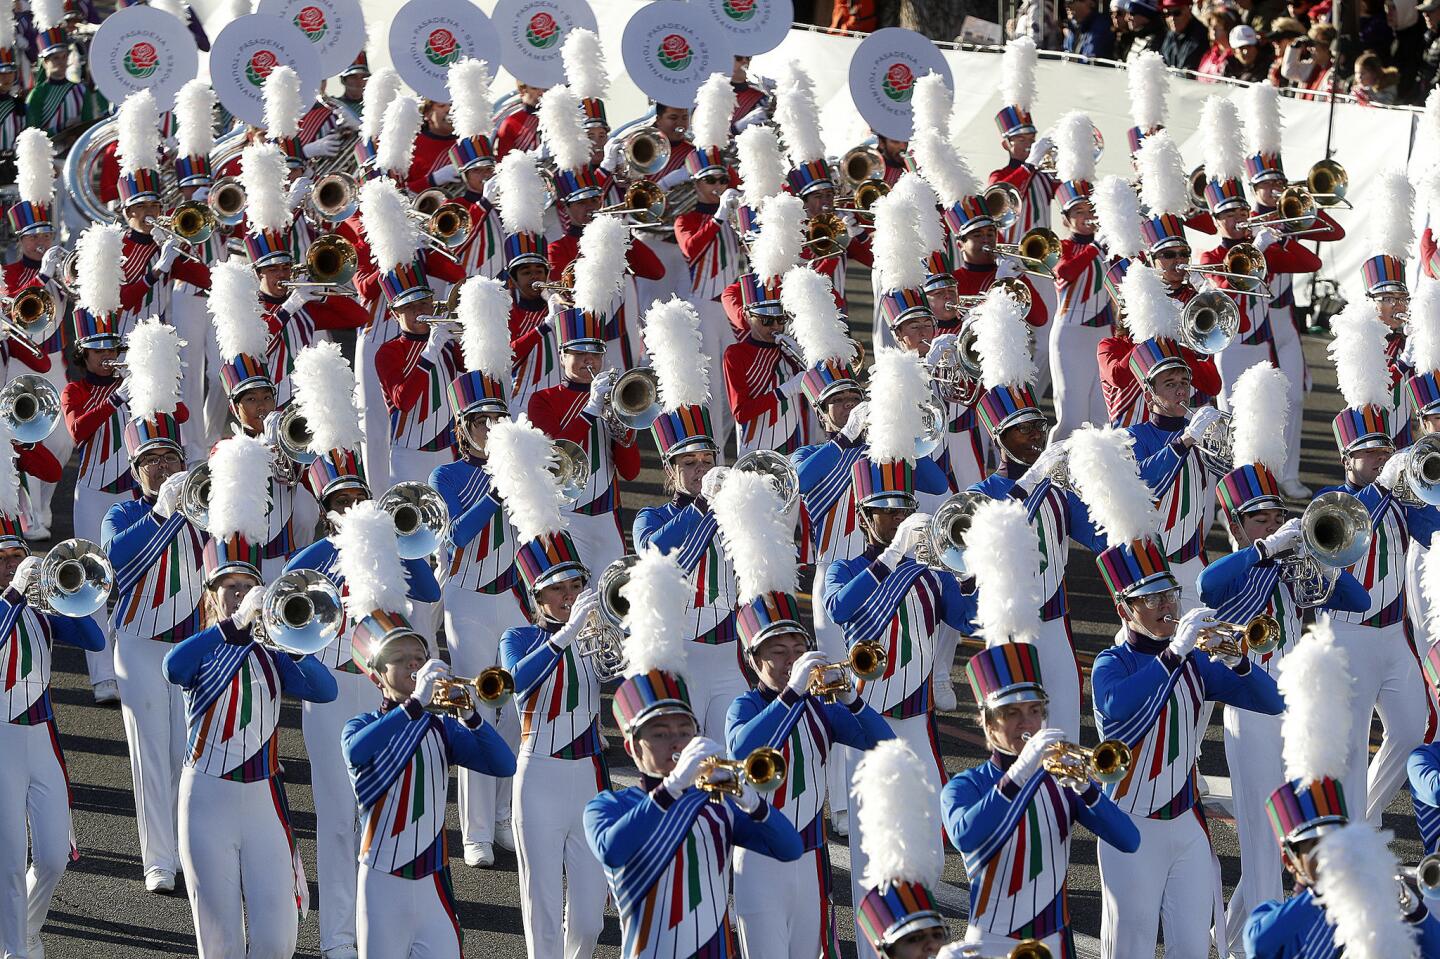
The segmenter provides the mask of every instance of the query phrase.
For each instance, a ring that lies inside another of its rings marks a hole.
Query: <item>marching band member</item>
[[[560,52],[566,83],[579,100],[582,118],[582,127],[591,147],[590,164],[612,176],[609,193],[616,185],[613,175],[623,171],[624,141],[611,141],[604,100],[609,88],[610,74],[603,49],[596,32],[578,26],[566,33]]]
[[[421,102],[421,126],[415,137],[411,163],[405,176],[405,187],[413,193],[417,194],[429,188],[449,186],[461,180],[459,168],[450,160],[451,151],[458,141],[451,116],[452,103],[424,98]]]
[[[509,316],[510,337],[515,359],[511,410],[527,410],[532,394],[561,383],[559,349],[550,318],[551,306],[543,297],[540,285],[548,279],[550,267],[543,223],[545,187],[534,153],[515,151],[499,164],[495,178],[496,206],[504,233],[503,248],[504,270],[499,277],[507,284],[512,300]]]
[[[461,957],[462,935],[454,898],[445,825],[451,764],[494,776],[514,775],[515,757],[498,733],[477,713],[478,691],[472,688],[457,698],[440,687],[450,676],[444,661],[428,657],[428,642],[408,623],[410,573],[399,558],[393,520],[375,505],[363,502],[338,519],[338,568],[346,583],[345,607],[354,623],[349,633],[352,650],[384,697],[379,708],[348,720],[339,738],[362,822],[358,875],[357,936],[359,959],[387,957]]]
[[[686,181],[688,177],[685,164],[688,155],[695,147],[688,138],[690,118],[689,106],[667,105],[657,101],[653,103],[654,113],[653,125],[665,139],[669,148],[669,160],[655,176],[655,180],[662,189],[668,192]]]
[[[173,329],[152,318],[138,325],[127,338],[128,421],[124,428],[125,450],[142,498],[113,504],[105,515],[100,542],[116,572],[111,621],[115,636],[115,666],[131,763],[142,864],[148,892],[172,893],[179,865],[176,800],[185,748],[184,708],[177,691],[164,681],[161,661],[172,646],[201,630],[203,533],[179,507],[186,476],[180,424],[188,414],[179,402],[180,374],[179,346]]]
[[[35,33],[36,55],[43,70],[43,76],[36,76],[26,99],[26,126],[41,129],[53,137],[65,134],[80,125],[89,125],[107,111],[108,103],[88,82],[70,80],[67,76],[71,55],[71,38],[67,32],[66,0],[33,0],[30,6]]]
[[[750,256],[753,272],[742,275],[736,282],[749,334],[725,349],[723,361],[726,391],[737,428],[736,449],[741,454],[762,448],[787,454],[804,445],[809,439],[810,415],[801,395],[803,372],[792,348],[779,339],[787,322],[780,299],[782,274],[798,263],[803,241],[803,208],[798,199],[784,194],[762,200],[758,215],[760,233],[751,245]]]
[[[524,84],[517,81],[518,108],[507,114],[497,127],[495,139],[495,152],[498,159],[503,160],[512,150],[533,151],[540,147],[538,112],[539,103],[548,88]]]
[[[493,479],[489,439],[493,428],[509,419],[508,395],[512,356],[509,334],[510,297],[499,281],[474,276],[462,283],[458,307],[459,343],[465,370],[453,379],[446,391],[454,419],[458,461],[434,468],[428,482],[444,498],[451,520],[443,562],[442,607],[452,666],[463,676],[474,676],[500,663],[499,643],[502,632],[526,624],[525,609],[517,593],[515,537],[509,533],[501,491]],[[503,847],[511,850],[509,782],[497,782],[468,770],[459,776],[459,802],[466,865],[493,865],[496,833]],[[513,748],[520,743],[520,730],[514,714],[504,709],[486,716]],[[510,464],[493,468],[500,475],[512,468]]]
[[[470,234],[453,252],[467,276],[494,276],[500,271],[502,260],[502,231],[495,204],[485,196],[486,185],[495,172],[496,162],[492,147],[494,124],[488,66],[482,61],[467,58],[452,65],[446,78],[451,98],[450,118],[457,138],[449,151],[449,162],[463,188],[457,199],[470,215]]]
[[[0,896],[0,950],[12,956],[44,956],[40,935],[56,888],[65,870],[72,848],[68,773],[60,747],[50,690],[53,650],[56,640],[97,654],[105,649],[105,635],[91,618],[50,614],[30,589],[37,584],[41,558],[31,556],[21,530],[20,488],[8,428],[0,424],[0,577],[7,583],[0,595],[0,656],[5,661],[4,718],[0,731],[7,759],[7,773],[0,788],[0,848],[6,880]]]
[[[785,160],[782,154],[779,139],[774,130],[767,126],[748,130],[736,139],[737,167],[742,182],[735,212],[734,229],[747,254],[743,265],[751,270],[740,272],[722,291],[720,302],[736,339],[744,339],[750,328],[746,308],[746,274],[754,271],[748,253],[760,234],[759,211],[766,199],[784,194],[787,181]]]
[[[1138,262],[1146,245],[1142,235],[1142,221],[1139,198],[1130,184],[1119,177],[1109,176],[1097,182],[1091,197],[1097,221],[1096,241],[1105,251],[1107,262],[1104,273],[1104,284],[1114,307],[1111,335],[1101,338],[1096,350],[1100,389],[1110,426],[1127,427],[1144,418],[1144,402],[1141,388],[1129,369],[1128,359],[1133,343],[1126,326],[1125,306],[1119,294],[1119,285],[1131,265]],[[1162,278],[1169,282],[1162,270]],[[1218,372],[1215,378],[1218,389]]]
[[[1173,298],[1185,303],[1200,291],[1191,283],[1190,264],[1192,252],[1185,230],[1189,223],[1185,218],[1192,209],[1193,201],[1179,148],[1168,131],[1161,130],[1146,136],[1135,159],[1140,176],[1139,197],[1145,211],[1139,223],[1146,262],[1160,272]]]
[[[1127,813],[1140,834],[1139,850],[1129,852],[1103,844],[1098,849],[1102,888],[1102,956],[1131,956],[1154,950],[1159,927],[1163,923],[1167,956],[1208,956],[1213,927],[1219,928],[1221,906],[1219,866],[1211,849],[1195,785],[1196,748],[1203,731],[1196,722],[1202,703],[1210,699],[1266,715],[1279,715],[1284,705],[1273,678],[1246,658],[1235,662],[1201,648],[1202,628],[1216,613],[1203,606],[1178,617],[1180,589],[1157,542],[1145,539],[1101,551],[1096,560],[1122,623],[1115,645],[1097,654],[1091,677],[1098,735],[1118,739],[1131,750],[1132,760],[1122,780],[1104,785],[1106,793]]]
[[[1259,905],[1245,925],[1245,954],[1256,959],[1272,959],[1368,951],[1378,955],[1440,956],[1440,928],[1411,879],[1399,878],[1401,870],[1385,843],[1389,833],[1380,833],[1363,819],[1352,820],[1341,778],[1352,762],[1347,753],[1355,746],[1347,717],[1336,718],[1336,707],[1355,695],[1349,667],[1354,662],[1323,619],[1311,628],[1281,667],[1281,686],[1287,705],[1282,723],[1285,778],[1265,803],[1288,872],[1293,876],[1299,893],[1289,900],[1273,899]]]
[[[179,847],[200,956],[227,955],[243,945],[247,955],[286,959],[296,950],[298,911],[308,907],[308,893],[295,844],[277,748],[282,690],[307,701],[332,702],[338,689],[328,670],[312,656],[294,656],[256,635],[256,620],[264,600],[260,544],[268,534],[268,497],[252,476],[270,468],[271,451],[255,437],[239,436],[220,441],[210,457],[211,480],[204,562],[203,630],[173,646],[162,661],[166,679],[184,691],[187,742],[178,800]]]
[[[957,252],[954,273],[956,284],[955,294],[972,296],[984,293],[1001,280],[1018,279],[1030,289],[1031,303],[1024,315],[1025,322],[1039,330],[1049,321],[1048,303],[1031,279],[1023,274],[1019,261],[1011,257],[999,255],[994,248],[1000,234],[982,196],[972,194],[947,207],[942,214]],[[1048,365],[1042,373],[1049,376]]]
[[[12,12],[6,11],[0,18],[0,150],[11,157],[15,155],[19,136],[26,128],[26,111],[23,97],[24,85],[21,76],[21,63],[17,60],[15,20]],[[13,181],[15,174],[13,160],[7,160],[0,164],[0,176]]]
[[[734,107],[731,118],[732,132],[736,135],[754,125],[768,122],[769,112],[773,107],[773,82],[750,71],[753,57],[736,55],[732,61],[732,69],[729,80],[735,95]]]
[[[1426,283],[1417,287],[1408,310],[1406,351],[1411,374],[1405,378],[1407,397],[1415,411],[1419,437],[1440,431],[1440,286]],[[1433,603],[1440,595],[1422,588],[1424,559],[1430,551],[1416,539],[1412,539],[1406,556],[1407,616],[1413,635],[1428,637],[1426,625],[1430,620]],[[1434,645],[1428,638],[1422,645]]]
[[[623,954],[644,959],[683,955],[737,956],[728,909],[732,850],[736,846],[791,863],[803,855],[803,842],[791,823],[772,809],[749,781],[710,766],[724,754],[721,745],[700,735],[688,694],[685,633],[680,629],[687,587],[684,571],[656,547],[644,548],[621,594],[628,603],[625,676],[613,698],[614,717],[625,739],[625,748],[641,772],[640,784],[618,792],[603,791],[585,807],[585,829],[591,850],[602,865],[620,916]],[[711,793],[701,787],[719,778],[731,779],[729,794]]]
[[[396,175],[378,168],[379,139],[383,130],[385,114],[391,102],[400,94],[401,81],[396,71],[390,68],[381,68],[367,81],[361,98],[360,119],[354,151],[357,164],[357,173],[363,180],[378,175]],[[343,223],[341,229],[350,240],[358,242],[362,240],[358,212]]]
[[[599,604],[591,573],[564,527],[565,492],[548,466],[554,454],[552,442],[528,422],[497,424],[488,443],[494,450],[486,467],[514,525],[516,566],[534,623],[511,626],[501,636],[499,658],[514,677],[521,731],[512,807],[526,949],[530,957],[592,958],[602,930],[606,897],[604,873],[587,846],[583,820],[585,805],[594,794],[610,787],[599,718],[601,704],[596,659],[577,648],[576,640],[590,629]]]
[[[800,621],[793,544],[793,523],[769,477],[754,472],[730,470],[715,496],[714,511],[739,582],[737,623],[741,644],[759,682],[730,705],[726,721],[726,744],[731,755],[742,757],[763,746],[780,750],[787,769],[786,782],[770,795],[770,803],[800,832],[806,850],[800,859],[785,864],[741,848],[734,853],[736,908],[742,952],[747,955],[773,954],[801,959],[839,954],[823,810],[832,761],[845,767],[845,756],[833,750],[841,745],[864,751],[891,735],[887,723],[859,695],[859,679],[847,668],[821,669],[839,661],[820,651]],[[823,696],[815,692],[816,679],[838,683],[845,688]]]
[[[1050,205],[1057,191],[1058,181],[1051,172],[1042,168],[1043,160],[1055,145],[1049,135],[1038,138],[1031,112],[1037,89],[1035,71],[1038,64],[1038,52],[1034,40],[1027,36],[1016,36],[1006,43],[1001,65],[1001,98],[1004,105],[995,118],[1001,137],[1001,144],[1008,155],[1006,165],[991,172],[988,184],[1007,183],[1020,191],[1021,202],[1012,227],[1002,238],[1005,242],[1013,242],[1034,227],[1051,227]]]
[[[609,313],[614,307],[624,267],[624,246],[630,236],[627,225],[615,216],[604,216],[594,222],[586,232],[575,272],[575,306],[561,311],[556,318],[563,383],[531,394],[528,411],[531,421],[553,439],[566,439],[580,445],[590,461],[591,474],[585,489],[577,497],[571,509],[571,534],[580,550],[598,570],[625,554],[619,523],[620,499],[619,480],[632,480],[639,474],[640,458],[635,431],[614,420],[612,390],[618,377],[613,370],[603,369]]]
[[[1374,252],[1361,264],[1367,299],[1372,302],[1380,320],[1388,330],[1385,345],[1385,356],[1388,364],[1394,417],[1391,423],[1397,448],[1411,443],[1411,422],[1413,415],[1408,392],[1402,387],[1402,380],[1410,370],[1406,332],[1410,321],[1410,296],[1405,276],[1405,262],[1409,258],[1414,240],[1414,231],[1411,219],[1415,202],[1414,188],[1404,170],[1389,170],[1378,175],[1374,188],[1375,215],[1369,219],[1369,248]]]
[[[1133,125],[1127,131],[1127,144],[1133,165],[1146,138],[1164,129],[1168,116],[1168,92],[1169,73],[1162,56],[1157,50],[1147,50],[1128,60],[1126,69],[1129,114]]]
[[[1048,703],[1034,637],[1039,636],[1042,586],[1039,573],[1042,557],[1022,505],[1013,501],[990,501],[977,508],[964,541],[967,555],[1004,558],[1004,562],[975,563],[978,591],[976,620],[987,646],[971,658],[966,668],[990,756],[989,761],[951,779],[941,794],[946,833],[964,858],[970,889],[970,919],[965,941],[1008,952],[1016,939],[1039,939],[1056,955],[1074,954],[1066,887],[1072,824],[1081,822],[1105,842],[1124,852],[1134,852],[1140,842],[1137,829],[1089,775],[1061,778],[1045,763],[1055,745],[1065,740],[1062,730],[1047,727]]]

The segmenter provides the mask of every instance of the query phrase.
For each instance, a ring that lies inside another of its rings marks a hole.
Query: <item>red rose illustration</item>
[[[317,39],[327,31],[327,20],[323,10],[314,6],[308,6],[301,9],[297,14],[294,21],[297,26],[313,40]]]
[[[278,59],[273,51],[266,49],[253,54],[246,68],[246,75],[249,82],[256,86],[261,86],[264,81],[279,63]]]
[[[527,41],[532,45],[539,48],[548,48],[558,42],[560,38],[558,25],[552,16],[545,12],[539,12],[532,17],[527,27]]]
[[[437,65],[446,65],[459,59],[459,45],[453,34],[448,29],[440,28],[431,32],[426,42],[426,56],[433,63]]]
[[[908,66],[900,61],[891,65],[888,69],[882,85],[883,91],[889,98],[898,102],[907,101],[910,97],[914,80],[914,75]]]
[[[755,13],[756,0],[724,0],[723,5],[724,12],[732,19],[743,22],[752,18]]]
[[[686,69],[690,64],[693,58],[693,53],[686,38],[677,34],[671,34],[664,38],[657,53],[661,64],[671,70],[678,71]]]
[[[155,66],[158,60],[158,54],[155,48],[151,43],[143,41],[134,45],[130,51],[130,58],[137,67],[145,69]]]

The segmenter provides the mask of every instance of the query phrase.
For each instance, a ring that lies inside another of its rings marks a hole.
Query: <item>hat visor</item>
[[[998,424],[992,427],[991,434],[997,437],[1006,430],[1013,427],[1036,421],[1045,422],[1045,417],[1042,411],[1034,407],[1025,407],[1016,410],[1007,416]]]
[[[1378,295],[1389,293],[1408,293],[1408,286],[1402,278],[1401,280],[1385,280],[1368,287],[1365,294],[1369,297],[1374,297]]]
[[[275,383],[267,376],[250,376],[227,391],[227,398],[232,401],[236,400],[247,391],[255,389],[264,389],[275,390]]]
[[[743,310],[746,314],[752,314],[767,317],[783,317],[785,313],[780,300],[762,300],[751,304],[744,305]]]
[[[959,234],[962,237],[978,229],[995,226],[994,219],[987,215],[972,218],[960,227]]]
[[[893,946],[907,935],[932,928],[945,928],[944,918],[938,912],[931,910],[925,910],[908,914],[890,926],[885,932],[882,945],[886,947]]]
[[[716,164],[711,164],[701,168],[691,174],[691,179],[701,179],[712,174],[727,174],[727,170],[724,166]]]
[[[1146,371],[1144,378],[1147,384],[1151,382],[1161,374],[1173,369],[1189,369],[1188,363],[1181,357],[1166,357],[1159,360]]]
[[[856,380],[847,378],[834,380],[825,387],[818,396],[811,396],[812,402],[817,405],[822,404],[843,393],[858,393],[863,394],[864,390]]]
[[[582,564],[578,562],[565,562],[548,569],[538,577],[530,587],[531,592],[535,593],[549,586],[579,578],[588,578],[589,570]]]
[[[606,343],[602,340],[591,338],[583,338],[565,341],[561,347],[562,352],[597,354],[602,354],[606,352]]]
[[[29,547],[22,535],[15,534],[0,535],[0,549],[24,549],[28,551]]]
[[[511,271],[520,266],[532,264],[548,268],[549,262],[546,255],[537,253],[526,253],[517,256],[507,262],[506,267],[507,271]]]
[[[205,582],[207,586],[213,585],[220,577],[233,573],[242,573],[252,576],[259,583],[263,581],[260,571],[250,563],[238,560],[227,560],[212,570],[207,570],[205,574]]]
[[[1188,243],[1183,237],[1171,236],[1166,236],[1159,239],[1148,248],[1151,254],[1174,247],[1189,247]]]
[[[1386,448],[1393,449],[1395,445],[1393,438],[1382,433],[1370,433],[1359,437],[1342,447],[1341,452],[1346,455],[1364,450],[1373,449],[1382,449]]]
[[[122,199],[122,207],[127,208],[138,203],[151,202],[157,202],[161,200],[160,194],[152,191],[142,191]]]
[[[665,716],[674,715],[682,715],[690,717],[698,722],[693,709],[687,702],[677,699],[665,699],[654,702],[631,718],[624,732],[625,736],[633,736],[638,733],[643,725],[648,721]]]
[[[1049,702],[1049,697],[1039,683],[1024,682],[1003,687],[988,694],[981,705],[988,710],[1008,705],[1031,702]]]
[[[371,647],[366,660],[366,668],[372,672],[378,671],[377,666],[383,659],[388,649],[405,638],[412,638],[420,642],[422,646],[426,645],[425,639],[412,627],[406,626],[393,628],[387,632]]]
[[[1238,514],[1244,514],[1274,509],[1289,511],[1283,500],[1278,496],[1266,494],[1252,498],[1239,505],[1234,512]]]
[[[1143,578],[1122,591],[1122,599],[1131,600],[1146,596],[1163,593],[1179,589],[1180,585],[1170,571],[1167,570],[1155,573]]]
[[[132,461],[136,459],[148,450],[157,447],[163,447],[174,450],[184,456],[184,450],[180,443],[174,439],[155,437],[140,443],[132,449],[127,450]]]
[[[418,286],[404,290],[389,300],[389,306],[393,308],[407,305],[425,299],[434,299],[434,293],[428,286]]]
[[[917,498],[912,494],[899,491],[882,491],[870,495],[859,502],[858,506],[864,508],[904,509],[917,509]]]
[[[803,197],[820,190],[829,189],[836,189],[834,184],[829,178],[822,178],[810,182],[799,191],[799,195]]]
[[[1008,138],[1020,135],[1030,134],[1034,134],[1038,132],[1036,127],[1032,124],[1020,124],[1006,129],[1003,135]]]
[[[16,231],[18,236],[23,236],[42,233],[51,233],[55,232],[54,224],[48,220],[38,220]]]
[[[122,344],[122,337],[112,333],[103,333],[80,338],[76,343],[81,349],[119,349]]]
[[[566,203],[571,203],[583,201],[589,199],[600,197],[602,193],[601,189],[597,187],[586,187],[564,196],[561,200]]]
[[[926,294],[957,288],[958,283],[952,273],[928,274],[922,285],[922,289]]]
[[[463,417],[478,414],[508,415],[508,405],[504,399],[492,397],[486,397],[477,400],[457,411],[456,416]]]
[[[718,456],[720,451],[712,436],[701,434],[684,438],[673,444],[664,451],[664,458],[668,462],[683,454],[695,452],[708,452]]]
[[[743,636],[744,647],[747,652],[753,652],[767,640],[781,635],[792,634],[798,634],[804,637],[814,648],[814,643],[809,633],[799,621],[788,619],[772,621],[753,636]]]
[[[1304,822],[1293,828],[1286,834],[1285,841],[1289,843],[1296,843],[1319,838],[1324,835],[1346,825],[1348,821],[1345,817],[1338,814],[1331,814]]]
[[[1211,216],[1220,215],[1233,211],[1248,211],[1249,207],[1248,201],[1242,197],[1231,197],[1223,200],[1211,208]]]
[[[290,265],[294,263],[293,255],[287,250],[269,252],[251,261],[252,268],[259,268],[283,265]]]
[[[494,167],[496,162],[493,156],[478,157],[470,162],[464,164],[459,168],[462,173],[481,167]]]
[[[338,493],[350,490],[359,490],[367,496],[372,495],[367,483],[357,476],[342,476],[325,485],[319,497],[322,502],[328,497]]]
[[[892,319],[887,319],[887,324],[892,332],[897,331],[904,323],[927,318],[934,320],[934,314],[927,305],[919,305],[908,308]]]

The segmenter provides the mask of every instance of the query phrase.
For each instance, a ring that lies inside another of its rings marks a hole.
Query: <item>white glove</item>
[[[174,512],[179,502],[180,494],[187,474],[183,472],[171,476],[165,480],[156,495],[156,502],[153,509],[154,513],[163,520],[168,519]]]
[[[41,260],[40,272],[44,277],[55,278],[58,274],[67,252],[64,248],[57,244],[48,248]]]
[[[446,165],[431,172],[429,176],[432,182],[437,186],[442,186],[454,183],[459,180],[460,175],[453,163]]]
[[[730,467],[717,466],[712,468],[702,477],[701,486],[701,496],[708,501],[713,501],[722,488],[730,471]]]
[[[1064,442],[1049,445],[1039,454],[1034,463],[1027,468],[1025,476],[1026,483],[1032,488],[1050,470],[1061,462],[1065,456]]]
[[[698,777],[701,764],[706,759],[723,755],[723,750],[716,742],[704,737],[696,737],[683,748],[674,768],[664,779],[662,785],[676,799],[687,789],[693,785]]]
[[[118,407],[122,407],[128,405],[131,397],[129,380],[122,380],[111,395],[112,402]]]
[[[937,363],[945,352],[955,348],[959,338],[959,334],[945,333],[937,336],[933,339],[925,357],[925,364],[930,365]]]
[[[299,176],[290,184],[287,195],[287,206],[293,209],[297,208],[307,200],[313,188],[313,181],[309,176]]]
[[[803,363],[803,352],[798,343],[793,337],[786,333],[781,333],[776,336],[775,340],[791,357],[802,358],[798,361]]]
[[[595,611],[599,605],[599,594],[592,588],[585,588],[577,597],[571,608],[570,616],[565,625],[549,638],[552,644],[562,649],[569,647],[574,641],[583,627],[591,612]]]
[[[732,188],[728,188],[721,195],[714,218],[718,222],[728,222],[736,213],[742,202],[743,197],[739,190]]]
[[[174,263],[183,252],[184,246],[178,239],[171,237],[164,241],[160,248],[160,253],[154,268],[157,273],[168,273],[172,268]]]
[[[484,199],[493,205],[498,203],[498,199],[500,195],[499,178],[494,175],[484,181],[481,192]]]
[[[761,804],[761,798],[758,792],[748,781],[742,785],[741,795],[735,800],[737,806],[745,813],[754,814]]]
[[[996,282],[1003,280],[1021,277],[1024,271],[1020,262],[1014,257],[1001,255],[997,261],[995,278]]]
[[[15,570],[9,585],[12,589],[21,594],[25,593],[37,574],[42,561],[40,557],[31,555],[22,560]]]
[[[1024,162],[1031,167],[1038,167],[1045,156],[1055,145],[1053,140],[1047,136],[1041,136],[1035,140]]]
[[[791,692],[798,696],[804,696],[808,693],[811,675],[815,667],[824,665],[829,661],[825,654],[817,650],[804,653],[794,661],[787,688]]]
[[[1224,415],[1217,408],[1207,406],[1196,409],[1182,434],[1182,440],[1195,444],[1199,443],[1206,430]]]
[[[1284,523],[1276,532],[1262,538],[1259,542],[1264,556],[1270,558],[1300,546],[1303,539],[1302,525],[1300,518],[1292,518]]]
[[[618,377],[615,371],[606,369],[595,375],[592,381],[588,398],[583,411],[593,416],[600,416],[604,408],[605,401],[613,388],[615,382]]]
[[[245,629],[251,626],[262,608],[266,591],[264,587],[256,585],[245,594],[232,618],[233,625],[241,629]]]
[[[453,328],[451,324],[437,324],[431,325],[426,345],[422,351],[422,357],[428,360],[433,364],[438,362],[453,337]]]
[[[845,424],[841,431],[841,435],[849,441],[854,442],[861,436],[868,420],[869,408],[869,400],[859,402],[853,407]]]
[[[1214,610],[1201,606],[1182,615],[1167,650],[1182,659],[1195,649],[1200,637],[1200,631],[1206,619],[1214,616]]]
[[[437,680],[449,674],[449,668],[445,661],[433,658],[426,661],[417,672],[415,688],[413,696],[421,705],[429,705],[433,698]]]
[[[915,512],[903,520],[899,525],[891,542],[880,555],[880,560],[892,569],[899,565],[905,556],[912,553],[922,531],[930,519],[929,513]]]
[[[319,298],[318,290],[313,287],[298,287],[293,289],[281,305],[280,310],[292,317],[309,304]]]
[[[1375,481],[1377,485],[1392,492],[1400,480],[1409,460],[1408,453],[1401,453],[1391,455]]]
[[[852,213],[846,212],[840,215],[840,219],[846,228],[846,233],[847,237],[852,239],[864,232],[864,229],[859,223],[856,217]]]
[[[303,146],[301,151],[304,157],[308,159],[319,157],[324,158],[332,158],[338,154],[343,143],[343,136],[337,132],[318,138]]]
[[[622,170],[626,167],[624,140],[617,138],[607,141],[600,167],[609,172],[614,172]]]
[[[1007,773],[1008,778],[1017,786],[1023,786],[1040,770],[1043,759],[1052,746],[1064,740],[1065,735],[1063,730],[1056,728],[1043,728],[1029,738]]]
[[[1269,227],[1261,228],[1254,236],[1253,245],[1263,253],[1268,248],[1283,239],[1279,232]]]

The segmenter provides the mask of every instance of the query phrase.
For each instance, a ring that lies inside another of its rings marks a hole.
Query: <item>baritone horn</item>
[[[306,280],[288,280],[281,285],[287,289],[319,289],[323,295],[353,295],[355,291],[346,286],[354,276],[358,267],[358,254],[353,244],[340,234],[331,233],[320,236],[308,247],[305,263],[299,272]]]
[[[613,562],[604,569],[597,583],[599,606],[590,613],[574,641],[576,655],[590,658],[598,679],[602,682],[619,677],[627,664],[624,648],[624,620],[629,612],[629,603],[622,594],[624,587],[628,584],[633,566],[638,562],[638,556],[629,555]]]
[[[208,529],[209,502],[211,481],[211,470],[208,462],[202,462],[193,467],[186,473],[180,492],[177,509],[193,526],[202,531]]]
[[[27,601],[40,612],[74,618],[87,617],[104,608],[113,584],[113,568],[105,554],[97,544],[73,537],[51,548],[41,561],[39,569],[26,590]]]
[[[208,203],[199,201],[188,201],[181,204],[170,214],[155,218],[156,225],[169,232],[179,239],[192,246],[202,244],[209,239],[218,223],[218,216]]]
[[[316,180],[307,201],[309,208],[317,218],[332,225],[343,221],[355,213],[358,208],[358,185],[354,177],[342,171],[336,171],[324,175]]]
[[[1019,304],[1022,309],[1028,312],[1032,304],[1032,296],[1030,288],[1026,282],[1017,277],[1012,277],[994,282],[984,293],[955,296],[946,304],[955,309],[968,309],[980,305],[987,299],[989,290],[1000,289],[1006,293]]]
[[[965,539],[976,511],[989,499],[984,493],[960,492],[950,496],[937,508],[921,531],[914,550],[914,557],[917,562],[932,569],[948,571],[966,576],[970,571],[967,565]]]
[[[761,793],[772,793],[784,783],[787,773],[787,765],[780,751],[770,747],[759,747],[742,760],[712,757],[701,762],[695,786],[708,793],[713,801],[720,801],[722,796],[739,797],[747,784]]]
[[[1219,290],[1209,290],[1198,294],[1184,305],[1181,320],[1181,341],[1195,352],[1205,355],[1217,355],[1233,342],[1239,331],[1240,321],[1239,309],[1231,298]]]
[[[448,536],[450,521],[449,511],[443,498],[433,487],[419,481],[405,481],[392,485],[380,498],[377,504],[382,510],[390,514],[396,528],[398,552],[401,558],[407,560],[423,559],[433,554]]]
[[[1404,467],[1392,493],[1395,499],[1412,506],[1440,505],[1440,435],[1427,434],[1399,454],[1405,458]]]
[[[592,473],[586,451],[578,444],[564,438],[553,441],[551,460],[548,468],[556,475],[562,495],[570,502],[576,501],[589,484]]]
[[[1373,532],[1373,523],[1365,506],[1358,498],[1344,491],[1334,491],[1317,496],[1306,508],[1301,518],[1302,546],[1277,556],[1281,580],[1290,583],[1298,607],[1311,607],[1323,604],[1332,593],[1340,571],[1354,564],[1368,551]]]
[[[658,376],[650,367],[637,367],[621,374],[615,381],[605,400],[602,416],[613,432],[620,433],[626,431],[648,429],[661,414]]]
[[[486,669],[473,679],[445,676],[436,680],[430,705],[433,709],[463,715],[481,708],[497,709],[505,705],[513,696],[515,687],[513,675],[503,667],[495,666]]]
[[[35,374],[23,374],[15,377],[0,390],[0,419],[11,429],[15,442],[30,444],[41,442],[54,431],[61,418],[60,396],[56,387],[42,376]]]
[[[473,229],[473,219],[469,209],[458,201],[450,200],[443,203],[430,214],[423,228],[423,233],[433,245],[452,250],[464,245],[467,241]]]
[[[837,255],[844,247],[848,231],[843,219],[833,213],[821,213],[808,219],[805,224],[805,242],[811,249],[811,260]]]
[[[859,641],[851,648],[845,660],[813,667],[809,679],[809,693],[833,701],[839,696],[857,688],[857,681],[873,682],[883,676],[888,664],[888,658],[882,646],[875,641]]]
[[[35,343],[44,337],[56,314],[56,303],[51,293],[43,287],[33,286],[22,290],[12,298],[5,298],[3,302],[8,309],[4,324],[8,334],[22,337]]]
[[[738,458],[732,469],[743,472],[756,472],[765,476],[783,502],[785,511],[791,511],[798,500],[799,492],[798,473],[788,458],[782,454],[771,450],[756,449]]]
[[[1132,761],[1131,751],[1127,745],[1119,740],[1109,738],[1090,749],[1068,742],[1058,742],[1051,746],[1042,760],[1042,767],[1062,785],[1069,784],[1080,787],[1092,779],[1102,783],[1114,783],[1123,779]]]
[[[219,224],[226,227],[236,226],[245,219],[245,210],[247,203],[246,191],[236,176],[222,178],[214,183],[206,200],[207,204],[215,214]]]
[[[669,140],[655,126],[643,126],[628,134],[623,142],[623,150],[626,163],[633,176],[643,179],[654,177],[668,165],[671,152]]]
[[[338,636],[344,621],[344,613],[341,595],[329,578],[316,570],[296,569],[282,574],[265,591],[261,607],[251,628],[255,641],[294,655],[314,654],[324,649]]]
[[[1316,162],[1307,173],[1305,184],[1316,203],[1324,208],[1346,202],[1349,179],[1348,173],[1344,166],[1337,161],[1327,158]]]

